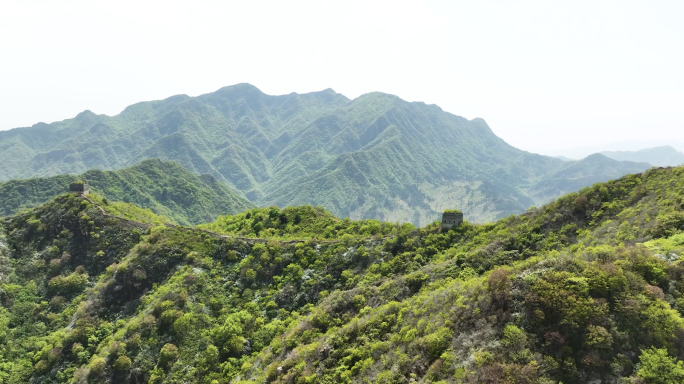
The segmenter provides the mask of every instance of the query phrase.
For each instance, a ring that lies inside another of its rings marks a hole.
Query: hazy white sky
[[[84,110],[113,115],[132,103],[180,94],[200,95],[234,83],[249,82],[269,94],[316,91],[329,87],[351,98],[373,91],[391,93],[411,101],[424,101],[466,118],[483,117],[497,134],[519,148],[546,154],[566,153],[571,148],[629,141],[634,145],[684,141],[684,1],[523,1],[422,1],[402,0],[380,1],[119,1],[1,1],[0,8],[0,130],[69,118]]]

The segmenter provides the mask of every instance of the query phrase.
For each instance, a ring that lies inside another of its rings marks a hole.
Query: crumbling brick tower
[[[69,187],[70,192],[76,193],[80,196],[85,196],[89,194],[89,188],[87,184],[81,181],[79,181],[70,184],[70,189]]]
[[[442,219],[442,229],[448,229],[461,224],[463,220],[463,213],[459,211],[455,210],[448,210],[443,212]]]

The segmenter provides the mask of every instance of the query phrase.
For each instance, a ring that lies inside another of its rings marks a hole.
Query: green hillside
[[[95,194],[90,194],[85,201],[98,205],[102,210],[100,211],[108,215],[113,216],[138,223],[143,224],[143,227],[150,225],[177,225],[172,220],[164,216],[158,215],[148,209],[142,208],[134,204],[118,201],[110,201],[107,199]]]
[[[497,137],[482,119],[469,120],[446,112],[434,105],[407,102],[389,94],[370,93],[351,100],[329,89],[320,92],[271,96],[248,84],[240,84],[196,97],[177,95],[165,100],[139,103],[128,107],[117,116],[97,115],[87,110],[70,120],[0,132],[0,180],[81,173],[89,169],[119,169],[152,157],[175,161],[195,174],[207,174],[232,185],[258,206],[321,205],[339,217],[360,218],[407,222],[424,225],[436,220],[443,209],[458,206],[472,222],[486,222],[517,213],[598,181],[605,181],[650,168],[646,163],[616,162],[600,155],[589,162],[567,162],[518,150]],[[573,175],[570,183],[558,175],[569,172]]]
[[[78,180],[86,180],[92,190],[112,201],[129,202],[151,210],[157,214],[168,217],[182,224],[194,224],[212,221],[220,214],[236,213],[250,208],[254,205],[225,184],[208,175],[198,176],[188,171],[175,162],[166,162],[151,158],[135,166],[114,171],[91,170],[79,175],[63,175],[23,180],[12,180],[0,184],[0,216],[12,215],[22,209],[34,207],[67,191],[71,182]]]
[[[221,218],[213,225],[239,235],[253,235],[236,228],[240,225],[253,227],[255,214],[271,239],[254,239],[217,235],[203,230],[137,224],[102,214],[100,208],[72,195],[62,195],[35,209],[4,219],[0,239],[0,379],[4,383],[44,382],[151,383],[399,383],[410,382],[455,383],[681,383],[684,379],[684,263],[684,168],[652,170],[583,189],[544,206],[485,225],[467,223],[445,232],[435,223],[420,229],[407,225],[380,224],[386,236],[360,236],[353,221],[338,220],[316,208],[261,209]],[[341,225],[333,243],[323,234],[311,234]],[[295,232],[312,238],[294,242]],[[288,225],[299,215],[298,228]]]
[[[301,206],[297,207],[287,207],[281,210],[277,207],[257,208],[235,215],[222,215],[214,222],[197,226],[198,228],[217,233],[247,237],[275,239],[338,239],[345,235],[360,237],[381,236],[395,233],[400,226],[395,224],[369,219],[354,221],[347,219],[340,219],[320,207]]]

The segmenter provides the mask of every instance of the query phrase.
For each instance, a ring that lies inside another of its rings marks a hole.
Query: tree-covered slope
[[[281,210],[277,207],[261,208],[252,209],[236,215],[222,215],[214,222],[196,226],[198,228],[216,233],[253,238],[286,240],[291,239],[338,239],[345,235],[356,237],[385,236],[391,234],[396,229],[394,224],[371,219],[353,221],[347,218],[339,219],[321,207],[303,206],[287,207]]]
[[[684,381],[684,265],[684,168],[652,170],[581,190],[542,207],[486,225],[468,224],[443,232],[434,224],[418,230],[411,225],[381,224],[382,236],[361,236],[351,221],[337,220],[314,208],[264,209],[217,220],[217,226],[253,225],[255,214],[271,238],[252,239],[219,235],[197,229],[136,224],[104,215],[98,206],[66,194],[37,208],[3,220],[0,247],[0,376],[3,382],[85,382],[214,383],[243,382],[392,383],[410,382],[473,383],[678,383]],[[324,230],[337,229],[338,240],[279,240],[299,213],[302,234],[316,229],[312,222],[328,222]]]
[[[191,172],[211,175],[234,186],[259,206],[321,205],[340,217],[406,221],[421,225],[432,222],[444,208],[458,206],[471,221],[483,222],[517,213],[578,188],[647,169],[647,164],[613,162],[595,166],[582,162],[566,163],[560,160],[525,152],[512,147],[496,136],[482,119],[469,120],[443,111],[438,106],[407,102],[391,95],[373,92],[351,100],[330,90],[305,94],[270,96],[247,84],[240,84],[196,97],[181,95],[158,101],[138,103],[111,117],[86,111],[69,120],[0,132],[0,180],[79,173],[94,168],[108,170],[123,168],[152,157],[176,161]],[[570,184],[556,175],[570,169],[576,176]]]
[[[90,170],[80,175],[63,175],[23,180],[12,180],[0,184],[0,215],[5,216],[13,214],[21,209],[34,207],[68,190],[70,183],[79,180],[85,180],[93,191],[112,201],[130,202],[149,209],[158,214],[169,217],[181,224],[195,224],[212,221],[220,214],[238,213],[254,205],[228,186],[209,175],[198,176],[188,171],[177,163],[150,159],[135,166],[114,171]]]

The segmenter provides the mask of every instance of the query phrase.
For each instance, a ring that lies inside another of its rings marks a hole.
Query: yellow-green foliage
[[[85,273],[74,272],[66,276],[57,276],[51,279],[48,284],[49,288],[57,293],[64,293],[77,292],[83,289],[87,285],[88,281],[88,275]]]
[[[669,355],[666,348],[658,349],[653,347],[643,350],[640,358],[641,365],[637,373],[638,376],[644,379],[649,383],[660,384],[672,384],[684,382],[684,363]]]
[[[332,239],[339,238],[343,240],[353,238],[353,236],[381,236],[398,232],[396,226],[390,223],[384,223],[377,220],[370,220],[352,221],[348,219],[339,219],[320,207],[300,206],[298,207],[287,207],[281,210],[277,207],[261,208],[249,210],[240,214],[219,216],[215,222],[197,226],[201,228],[220,233],[233,234],[251,237],[274,238],[311,238]]]
[[[644,243],[645,246],[652,252],[670,260],[676,260],[680,258],[684,252],[684,233],[679,233],[667,238],[658,238]]]
[[[102,198],[94,194],[88,196],[93,200],[109,214],[130,220],[148,224],[161,225],[167,223],[173,223],[173,221],[168,218],[156,214],[148,209],[141,208],[133,204],[117,201],[108,201],[105,203]]]
[[[7,382],[143,382],[153,383],[304,382],[578,383],[599,380],[606,382],[680,382],[684,328],[684,263],[677,252],[683,231],[677,218],[684,202],[682,168],[650,171],[586,189],[521,215],[478,226],[468,223],[444,232],[436,224],[418,230],[412,226],[338,220],[312,207],[253,210],[218,223],[248,226],[227,231],[255,237],[256,223],[267,240],[220,238],[203,232],[158,226],[145,229],[103,216],[95,206],[75,197],[64,196],[34,210],[3,220],[0,243],[0,378]],[[311,212],[310,216],[293,225],[298,212]],[[281,241],[301,236],[307,241]],[[379,224],[380,231],[362,229]]]

